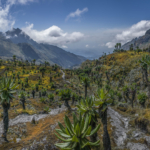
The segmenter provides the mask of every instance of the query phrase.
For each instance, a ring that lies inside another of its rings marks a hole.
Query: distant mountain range
[[[142,49],[145,48],[149,48],[150,46],[150,29],[148,30],[147,30],[144,36],[138,37],[123,45],[122,48],[122,49],[127,50],[129,50],[131,44],[133,44],[134,48],[134,50],[137,46]]]
[[[72,66],[81,64],[82,62],[86,60],[86,58],[81,56],[76,55],[72,53],[66,51],[56,46],[51,45],[47,44],[40,44],[35,41],[29,37],[26,33],[24,33],[21,29],[17,28],[10,31],[8,31],[4,34],[5,33],[0,32],[0,57],[7,59],[12,58],[13,55],[16,55],[16,57],[24,60],[28,60],[30,61],[34,59],[36,59],[36,63],[43,63],[46,61],[47,61],[51,64],[55,64],[55,63],[63,67],[64,68],[68,68]]]

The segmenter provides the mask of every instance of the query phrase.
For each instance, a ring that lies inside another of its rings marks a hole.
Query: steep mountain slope
[[[18,43],[20,44],[16,44],[22,49],[24,55],[29,59],[40,59],[40,57],[39,56],[31,45],[26,43]]]
[[[10,41],[11,40],[6,39],[4,35],[2,34],[4,33],[0,33],[0,56],[4,58],[5,56],[5,58],[9,57],[13,57],[11,56],[15,55],[19,58],[24,59],[26,59],[25,55],[23,55],[23,53],[22,49],[21,49],[15,44]]]
[[[145,35],[134,39],[127,43],[122,46],[122,49],[127,50],[129,50],[130,45],[133,44],[133,45],[135,49],[138,45],[139,48],[146,48],[150,47],[150,28],[145,34]]]
[[[28,36],[28,35],[18,28],[6,32],[6,36],[11,42],[12,43],[17,44],[17,45],[20,49],[25,57],[30,60],[35,59],[37,59],[36,63],[37,62],[42,62],[47,61],[51,63],[52,64],[56,63],[57,64],[65,68],[66,68],[70,67],[74,65],[78,65],[82,63],[82,62],[86,60],[87,59],[81,56],[76,55],[66,51],[56,46],[45,44],[40,44],[36,42]]]

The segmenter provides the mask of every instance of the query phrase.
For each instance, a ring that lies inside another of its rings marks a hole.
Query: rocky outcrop
[[[129,50],[131,44],[133,44],[134,49],[138,46],[140,48],[149,48],[150,46],[150,30],[149,30],[147,31],[146,31],[145,35],[134,39],[127,43],[122,46],[122,49],[127,50]]]

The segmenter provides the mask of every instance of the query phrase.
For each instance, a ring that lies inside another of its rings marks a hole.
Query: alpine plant
[[[94,143],[89,141],[89,140],[86,138],[91,136],[99,130],[100,126],[100,123],[93,131],[91,126],[89,126],[91,120],[91,116],[86,115],[86,117],[83,117],[80,112],[79,116],[79,120],[73,112],[73,125],[70,120],[66,115],[64,119],[64,120],[66,127],[65,127],[59,122],[58,122],[60,129],[56,129],[56,132],[60,135],[54,134],[62,141],[66,143],[60,143],[54,144],[58,147],[63,150],[91,150],[91,147],[99,146],[99,140]]]

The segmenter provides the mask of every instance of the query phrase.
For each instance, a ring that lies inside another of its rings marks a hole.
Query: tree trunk
[[[9,141],[7,139],[7,134],[9,122],[8,113],[8,109],[10,108],[10,104],[4,104],[2,105],[3,107],[3,123],[4,127],[3,128],[3,137],[5,141]]]
[[[143,86],[144,84],[144,71],[142,67],[142,76]]]
[[[112,106],[116,105],[115,104],[115,100],[116,99],[112,98]]]
[[[25,111],[25,102],[24,101],[22,102],[23,108]]]
[[[102,108],[98,108],[100,109],[97,111],[99,111],[99,115],[101,119],[103,126],[104,133],[103,134],[103,144],[104,150],[111,150],[111,144],[110,139],[107,128],[107,108],[103,113]]]
[[[74,104],[74,100],[75,100],[73,96],[72,101],[72,106]]]
[[[41,92],[39,92],[39,99],[41,96]]]
[[[87,96],[87,86],[85,84],[85,100]]]
[[[150,102],[150,82],[148,80],[148,98]]]
[[[96,115],[95,117],[92,117],[90,125],[91,125],[93,131],[96,127],[97,119]],[[92,142],[96,142],[97,140],[97,131],[95,134],[90,137],[90,139]]]
[[[132,93],[132,109],[133,107],[134,101],[136,93],[136,90],[133,90]]]
[[[21,98],[22,106],[25,111],[25,98]]]
[[[68,102],[69,101],[65,99],[65,106],[69,109],[67,110],[71,110],[71,108]]]
[[[144,68],[144,72],[146,83],[148,83],[148,77],[147,68]]]
[[[107,71],[106,76],[108,81],[110,82],[110,80],[108,76],[108,72]]]

